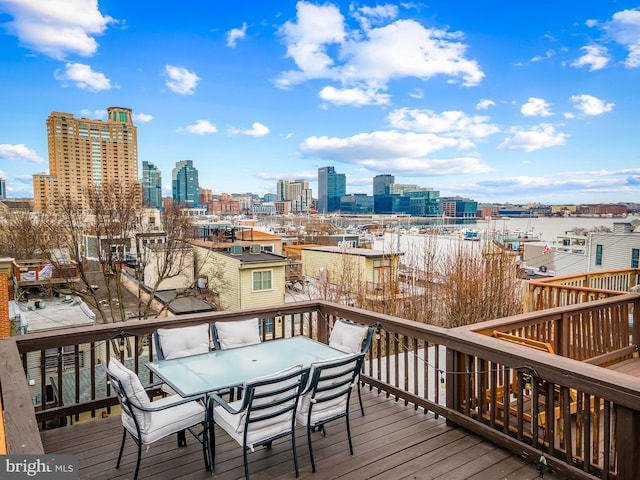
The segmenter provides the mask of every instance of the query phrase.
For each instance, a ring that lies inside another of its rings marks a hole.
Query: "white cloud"
[[[500,132],[497,126],[487,123],[490,117],[477,115],[473,116],[468,116],[460,111],[445,111],[439,114],[429,110],[403,108],[392,111],[388,116],[387,119],[393,128],[425,133],[429,133],[440,134],[451,137],[472,138],[482,138]]]
[[[553,114],[549,109],[550,105],[543,99],[534,97],[529,97],[528,102],[522,105],[520,111],[525,116],[550,116]]]
[[[554,54],[554,50],[547,50],[544,55],[539,55],[535,56],[530,59],[531,62],[537,62],[551,58]]]
[[[590,71],[595,71],[606,67],[609,62],[610,58],[606,47],[597,45],[581,46],[581,50],[585,52],[583,56],[571,63],[571,66],[578,67],[583,67],[588,66]]]
[[[238,40],[244,39],[246,36],[247,25],[244,21],[241,28],[235,28],[228,31],[226,35],[226,41],[227,46],[231,48],[235,48]]]
[[[415,88],[414,90],[409,93],[409,96],[416,99],[422,99],[424,96],[424,90],[420,88]]]
[[[628,55],[625,64],[631,68],[640,67],[640,9],[630,9],[621,11],[614,14],[611,21],[606,24],[605,29],[614,40],[628,49]]]
[[[140,113],[134,113],[133,116],[133,120],[140,123],[147,123],[153,120],[153,116],[149,114],[146,114],[142,112],[138,112]]]
[[[117,22],[113,18],[101,13],[96,0],[12,0],[2,2],[3,9],[12,16],[13,20],[5,24],[9,32],[17,36],[21,44],[34,51],[39,52],[62,61],[68,54],[75,54],[87,57],[95,54],[98,45],[94,37],[103,33],[109,24]]]
[[[532,152],[544,148],[564,145],[569,135],[561,132],[556,132],[554,126],[550,124],[541,124],[528,130],[524,130],[515,126],[511,130],[512,136],[505,139],[503,143],[497,148],[500,150],[523,150],[527,152]]]
[[[12,161],[36,163],[39,164],[44,162],[43,158],[37,155],[36,151],[27,147],[23,144],[0,144],[0,159],[7,161]]]
[[[270,131],[268,127],[258,122],[254,122],[251,129],[242,130],[235,132],[240,134],[247,135],[257,137],[261,137],[267,135]]]
[[[476,108],[478,110],[485,110],[492,106],[496,105],[494,101],[487,99],[482,99],[477,103]]]
[[[88,109],[81,109],[80,111],[80,115],[87,118],[96,119],[102,119],[106,118],[107,112],[105,109],[90,110]]]
[[[461,42],[462,34],[444,29],[427,28],[412,20],[398,20],[383,26],[364,31],[347,32],[344,18],[335,5],[327,4],[319,7],[300,0],[297,4],[297,20],[286,22],[279,30],[287,47],[287,54],[295,63],[298,69],[282,72],[276,82],[277,87],[286,88],[311,79],[328,79],[340,82],[344,89],[364,83],[372,88],[384,89],[390,80],[406,77],[414,77],[426,80],[438,75],[447,76],[451,82],[460,80],[466,86],[476,85],[485,77],[477,62],[466,58],[466,45]],[[378,22],[390,19],[389,9],[384,8],[376,18]],[[360,8],[358,15],[363,15]]]
[[[615,105],[614,103],[607,103],[596,97],[585,94],[580,95],[574,95],[569,98],[574,104],[575,108],[585,115],[594,116],[612,111],[612,110]]]
[[[494,196],[498,193],[512,196],[516,195],[525,196],[531,195],[537,198],[545,194],[574,194],[578,192],[586,193],[591,196],[595,193],[609,193],[618,194],[622,192],[638,192],[640,183],[640,169],[625,169],[627,170],[568,172],[555,172],[549,175],[504,177],[498,179],[484,180],[477,183],[477,191],[485,195]]]
[[[398,8],[396,5],[387,4],[383,5],[379,5],[372,7],[365,6],[359,8],[352,13],[352,16],[358,20],[364,30],[370,30],[372,25],[378,25],[383,23],[387,20],[394,20],[398,15]]]
[[[201,135],[216,133],[218,130],[216,126],[207,120],[197,120],[195,124],[187,126],[186,130],[190,133]]]
[[[330,86],[325,86],[319,93],[320,98],[331,103],[338,105],[351,105],[355,106],[372,105],[388,105],[390,102],[390,95],[379,93],[376,89],[368,88],[344,88],[340,89]]]
[[[317,137],[308,137],[300,146],[302,153],[309,157],[322,159],[324,161],[333,161],[358,165],[370,171],[397,171],[405,175],[424,176],[455,174],[482,173],[493,170],[478,158],[471,156],[444,158],[426,158],[433,152],[449,148],[459,148],[467,143],[467,141],[444,137],[428,133],[421,133],[389,131],[376,131],[343,138]]]
[[[72,83],[79,88],[92,91],[111,90],[111,82],[103,73],[93,71],[91,66],[78,63],[66,63],[64,71],[56,71],[54,77],[62,82],[65,87],[68,83]]]
[[[165,85],[174,92],[180,94],[193,94],[200,79],[195,72],[190,72],[185,68],[180,66],[166,65],[165,68],[166,74],[168,78]]]

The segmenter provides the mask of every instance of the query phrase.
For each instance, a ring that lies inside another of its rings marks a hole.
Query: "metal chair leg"
[[[311,436],[312,428],[315,428],[308,425],[307,430],[308,446],[310,455],[310,459],[312,468],[312,472],[316,472],[314,457],[313,453]]]
[[[138,450],[137,455],[137,460],[136,467],[133,480],[137,480],[141,461],[142,441],[137,441]]]
[[[362,398],[361,393],[361,385],[359,381],[358,384],[358,396],[361,412],[362,416],[364,416],[365,415],[364,410]]]
[[[118,458],[117,462],[116,469],[118,469],[120,465],[124,447],[125,442],[127,433],[126,429],[123,428],[123,435],[121,444]]]

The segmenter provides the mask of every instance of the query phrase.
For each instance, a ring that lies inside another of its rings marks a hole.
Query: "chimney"
[[[9,314],[9,290],[8,273],[0,273],[0,338],[6,337],[10,337],[10,327],[11,329]]]

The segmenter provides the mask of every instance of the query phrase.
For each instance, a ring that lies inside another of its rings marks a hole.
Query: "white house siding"
[[[169,276],[162,280],[157,290],[161,291],[182,288],[189,288],[194,282],[193,250],[190,247],[179,254],[181,261],[174,264],[169,272]],[[145,254],[148,258],[148,262],[145,266],[144,271],[144,283],[147,288],[153,288],[158,280],[158,270],[165,258],[165,252],[162,251],[162,244],[152,248],[146,247],[146,252]]]
[[[592,233],[591,240],[589,260],[589,271],[595,271],[631,268],[632,248],[640,249],[640,233]],[[596,252],[598,244],[603,245],[602,256],[602,265],[596,265]]]
[[[224,273],[224,288],[218,288],[210,283],[209,288],[217,288],[219,293],[220,303],[223,310],[232,309],[237,309],[240,303],[239,298],[240,285],[239,264],[238,260],[215,252],[203,247],[195,247],[197,252],[197,271],[201,274],[207,275],[207,271],[222,269]],[[209,282],[213,282],[210,277]]]

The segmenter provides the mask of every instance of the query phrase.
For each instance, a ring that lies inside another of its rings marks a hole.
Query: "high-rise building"
[[[107,107],[107,121],[76,118],[70,113],[52,112],[46,120],[48,142],[49,174],[33,174],[34,198],[34,209],[39,210],[56,207],[62,198],[77,202],[80,206],[87,207],[86,188],[90,186],[97,186],[115,183],[138,187],[138,168],[137,129],[132,122],[132,109],[119,107]]]
[[[173,199],[176,203],[181,204],[188,208],[198,207],[199,191],[198,170],[193,166],[193,160],[183,160],[177,162],[175,167],[172,171],[172,193]]]
[[[5,200],[6,198],[6,181],[4,178],[0,178],[0,200]]]
[[[333,166],[328,167],[322,167],[318,169],[318,212],[323,213],[337,211],[340,207],[340,198],[346,194],[346,174],[336,173]]]
[[[143,205],[149,207],[153,207],[161,211],[163,206],[162,197],[162,193],[161,172],[155,164],[147,161],[142,161],[142,185]]]
[[[294,180],[278,180],[277,185],[276,201],[282,202],[291,201],[291,212],[304,213],[309,212],[312,202],[312,191],[309,187],[308,181],[300,179]]]
[[[395,181],[395,176],[388,174],[384,174],[382,175],[378,175],[373,178],[373,195],[387,195],[391,193],[391,188]]]

